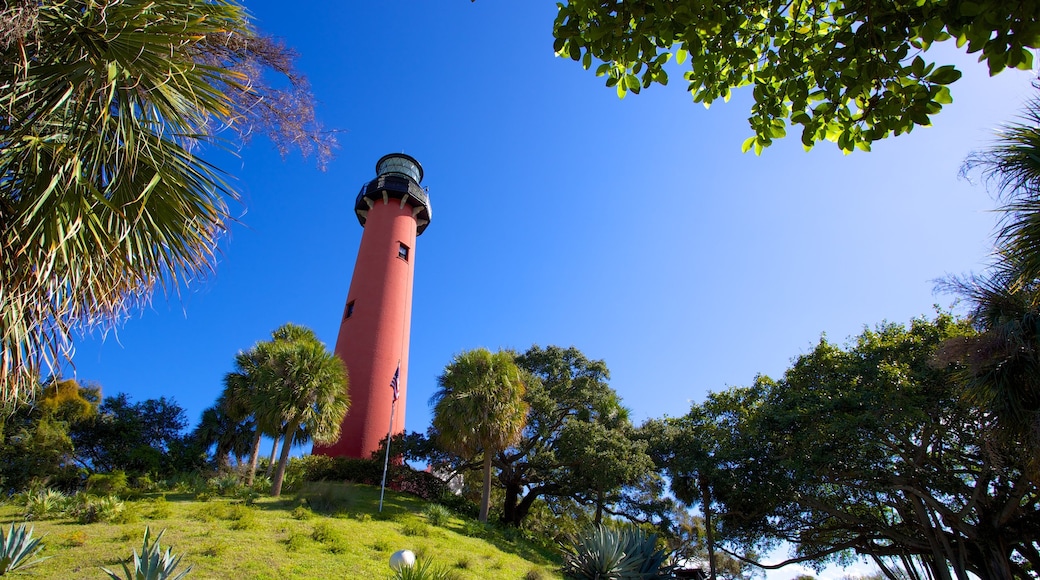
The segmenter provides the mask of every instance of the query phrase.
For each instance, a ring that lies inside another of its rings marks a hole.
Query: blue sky
[[[375,161],[388,152],[405,152],[422,162],[433,209],[432,224],[417,243],[406,429],[424,431],[430,420],[428,402],[438,375],[456,352],[477,347],[525,349],[533,344],[576,346],[589,357],[607,361],[615,388],[636,420],[683,413],[709,391],[749,383],[757,373],[780,376],[793,357],[809,350],[822,333],[839,342],[882,320],[905,322],[954,299],[933,293],[935,278],[982,269],[990,250],[994,201],[981,185],[957,177],[965,155],[988,145],[998,124],[1012,119],[1030,94],[1035,73],[1008,71],[990,79],[985,67],[947,45],[934,50],[941,63],[956,62],[966,75],[951,87],[955,102],[936,118],[936,126],[877,143],[873,152],[844,156],[829,142],[806,154],[796,138],[781,140],[759,157],[739,152],[748,132],[749,89],[708,110],[692,101],[677,70],[671,83],[621,100],[594,75],[552,53],[553,2],[481,0],[312,3],[304,10],[277,1],[246,1],[260,27],[299,51],[299,68],[309,76],[325,127],[340,131],[337,155],[324,174],[297,155],[284,160],[260,137],[235,155],[213,156],[233,176],[244,197],[215,274],[178,298],[157,296],[152,305],[106,336],[90,335],[78,341],[75,374],[83,381],[100,383],[106,396],[126,391],[135,400],[172,395],[193,421],[215,400],[235,355],[288,321],[309,326],[332,348],[362,230],[350,209],[361,185],[373,177]]]

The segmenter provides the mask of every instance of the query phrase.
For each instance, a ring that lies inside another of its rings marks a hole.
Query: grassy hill
[[[413,496],[387,491],[382,513],[378,512],[379,488],[352,484],[312,484],[297,496],[258,499],[252,505],[219,498],[201,502],[186,494],[155,495],[124,503],[124,511],[113,522],[83,524],[67,517],[36,521],[34,537],[45,535],[43,555],[49,559],[19,575],[52,580],[105,579],[102,566],[121,572],[120,564],[139,548],[146,525],[155,533],[167,529],[161,543],[183,557],[180,569],[192,564],[190,579],[230,578],[237,580],[322,579],[326,578],[367,579],[389,577],[388,557],[397,550],[408,549],[446,569],[457,579],[557,579],[558,558],[552,550],[539,547],[516,535],[435,509]],[[0,507],[0,520],[5,526],[22,520],[25,506],[9,503]]]

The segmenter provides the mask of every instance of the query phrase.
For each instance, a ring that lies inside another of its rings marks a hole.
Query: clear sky
[[[325,127],[340,131],[338,154],[324,173],[296,155],[284,160],[260,137],[233,157],[219,153],[212,158],[235,177],[244,199],[214,275],[179,297],[161,297],[106,338],[91,335],[78,341],[75,373],[80,380],[99,383],[107,396],[126,391],[135,400],[172,395],[194,421],[214,401],[235,356],[288,320],[311,327],[332,349],[362,233],[351,207],[361,185],[373,178],[376,159],[389,152],[405,152],[422,162],[433,209],[432,223],[417,243],[406,429],[425,431],[437,376],[455,353],[476,347],[526,349],[530,344],[576,346],[591,358],[606,360],[612,383],[638,424],[647,418],[683,414],[709,391],[749,383],[757,373],[780,376],[793,357],[808,351],[822,333],[839,342],[882,320],[904,322],[954,298],[932,293],[936,278],[982,269],[991,248],[994,201],[982,186],[957,177],[964,156],[991,143],[996,126],[1011,119],[1033,92],[1034,73],[1009,71],[990,79],[984,66],[946,45],[935,50],[942,63],[957,62],[966,75],[951,87],[955,102],[936,117],[936,126],[877,143],[873,152],[844,156],[828,142],[805,154],[796,136],[779,141],[759,157],[739,151],[749,131],[750,89],[708,110],[692,101],[677,70],[671,83],[621,100],[592,73],[553,55],[551,31],[556,4],[526,0],[459,0],[288,4],[267,0],[245,0],[263,31],[282,38],[300,53],[299,68],[309,76]]]

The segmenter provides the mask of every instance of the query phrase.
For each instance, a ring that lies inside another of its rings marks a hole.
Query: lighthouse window
[[[348,319],[352,316],[354,309],[354,300],[347,303],[344,315],[344,319]]]
[[[401,243],[398,250],[398,257],[406,261],[408,260],[409,247]]]

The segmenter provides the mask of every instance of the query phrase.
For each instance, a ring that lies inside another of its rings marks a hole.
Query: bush
[[[287,550],[292,551],[298,551],[306,545],[307,541],[306,535],[299,531],[295,530],[290,532],[286,540],[285,541]]]
[[[451,516],[450,511],[444,506],[437,504],[429,504],[423,508],[422,514],[430,524],[438,527],[446,524]]]
[[[82,493],[77,495],[72,499],[72,504],[68,511],[70,516],[74,517],[81,523],[86,524],[100,522],[110,522],[119,518],[126,509],[125,502],[114,496],[100,497]]]
[[[435,501],[461,516],[472,519],[476,519],[479,514],[479,508],[478,504],[461,495],[457,495],[446,490]]]
[[[406,536],[413,536],[428,537],[430,533],[429,526],[423,522],[415,520],[410,520],[403,523],[401,527],[401,533]]]
[[[297,506],[291,513],[291,517],[298,520],[307,520],[313,517],[314,513],[309,509],[303,506]]]
[[[69,504],[69,497],[59,491],[46,488],[26,494],[25,519],[30,520],[40,520],[59,516],[66,510]]]
[[[86,488],[87,492],[97,495],[103,496],[108,495],[124,495],[128,489],[128,481],[126,473],[121,470],[117,470],[107,474],[103,474],[97,473],[90,476],[87,480]]]
[[[243,487],[237,475],[229,473],[212,478],[207,481],[208,489],[223,497],[232,496],[238,494]]]

